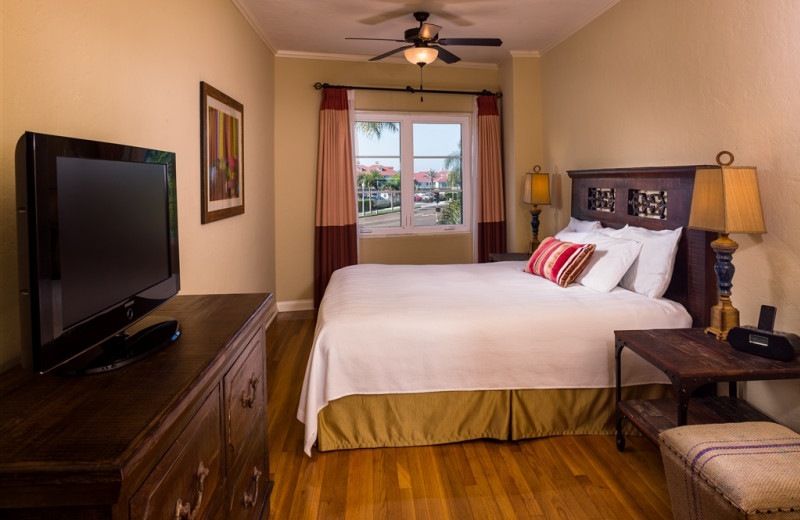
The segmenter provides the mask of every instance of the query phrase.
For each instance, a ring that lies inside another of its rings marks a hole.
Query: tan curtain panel
[[[314,285],[315,307],[319,307],[325,289],[332,274],[336,269],[357,263],[357,228],[352,150],[347,94],[346,89],[323,88],[320,115],[316,198]]]
[[[506,252],[506,235],[502,162],[502,145],[499,114],[496,96],[491,95],[484,95],[476,97],[478,114],[478,262],[488,262],[490,253]]]

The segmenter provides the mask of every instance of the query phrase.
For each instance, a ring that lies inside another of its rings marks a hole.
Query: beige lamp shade
[[[410,63],[419,65],[420,63],[425,64],[429,64],[436,60],[438,54],[438,50],[430,47],[412,47],[404,50],[404,56]]]
[[[523,191],[523,197],[522,202],[526,204],[539,205],[551,205],[550,192],[549,173],[544,172],[540,172],[540,166],[535,166],[533,172],[526,173]]]
[[[690,215],[688,226],[692,228],[718,232],[723,234],[738,233],[766,233],[755,167],[733,167],[724,165],[717,168],[701,168],[696,171]]]

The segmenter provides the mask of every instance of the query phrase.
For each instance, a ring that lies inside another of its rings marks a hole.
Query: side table
[[[622,431],[622,422],[626,417],[653,442],[658,443],[658,434],[663,430],[687,424],[754,421],[773,421],[736,395],[736,381],[788,379],[800,378],[800,360],[785,362],[764,358],[736,350],[730,344],[704,332],[702,328],[688,329],[628,330],[615,332],[616,391],[617,417],[616,433],[618,451],[624,450],[625,440]],[[676,399],[640,400],[621,400],[621,353],[624,348],[628,348],[665,373],[671,381]],[[729,396],[692,397],[701,386],[718,382],[729,382]]]

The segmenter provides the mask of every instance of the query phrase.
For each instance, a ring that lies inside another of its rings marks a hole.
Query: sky
[[[442,169],[443,157],[453,152],[460,150],[461,130],[459,124],[445,123],[414,123],[413,148],[415,156],[435,156],[435,158],[415,158],[413,168],[415,172],[433,169],[438,171]],[[383,131],[380,139],[368,138],[356,131],[356,156],[371,156],[360,161],[365,164],[379,164],[392,167],[399,171],[400,139],[400,132]]]

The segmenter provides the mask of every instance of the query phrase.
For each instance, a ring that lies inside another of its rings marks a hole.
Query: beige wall
[[[535,165],[540,165],[543,171],[548,171],[543,165],[542,94],[541,61],[540,57],[519,56],[512,52],[512,57],[505,62],[501,68],[503,83],[503,125],[505,181],[505,197],[507,205],[507,240],[508,250],[512,252],[529,252],[532,233],[530,222],[530,205],[522,203],[523,189],[525,173],[531,171]],[[553,197],[553,205],[541,207],[539,239],[552,235],[557,231],[553,215],[559,199]]]
[[[316,82],[362,86],[419,87],[419,68],[406,64],[402,64],[278,57],[276,61],[275,151],[276,215],[276,236],[277,296],[282,309],[310,306],[313,295],[313,262],[314,218],[319,110],[321,93],[312,87]],[[463,233],[436,240],[432,237],[361,238],[360,243],[361,262],[400,263],[460,263],[472,261],[472,235]],[[474,100],[472,96],[425,94],[422,103],[418,94],[385,92],[356,91],[356,109],[373,110],[457,112],[472,113]],[[500,76],[497,67],[474,68],[434,64],[423,69],[424,88],[432,89],[475,90],[500,90]]]
[[[157,148],[176,152],[182,294],[275,291],[273,189],[273,56],[229,0],[141,0],[137,2],[4,0],[0,17],[2,79],[0,105],[0,369],[14,363],[19,358],[18,326],[14,148],[19,137],[27,130]],[[207,82],[244,104],[245,215],[206,225],[200,225],[200,178],[199,81]]]
[[[544,129],[546,166],[562,172],[567,169],[712,163],[720,150],[730,150],[736,157],[735,164],[757,166],[768,234],[760,236],[732,235],[741,246],[734,256],[733,300],[744,324],[755,325],[762,303],[778,307],[776,329],[800,333],[800,282],[798,226],[800,219],[800,173],[796,160],[800,155],[800,41],[795,30],[800,23],[800,3],[793,0],[755,2],[748,0],[623,0],[604,15],[545,55],[542,60]],[[800,429],[800,381],[746,384],[746,396],[767,413]],[[567,210],[558,216],[562,226],[569,219]],[[562,178],[563,193],[569,193],[568,178]]]

